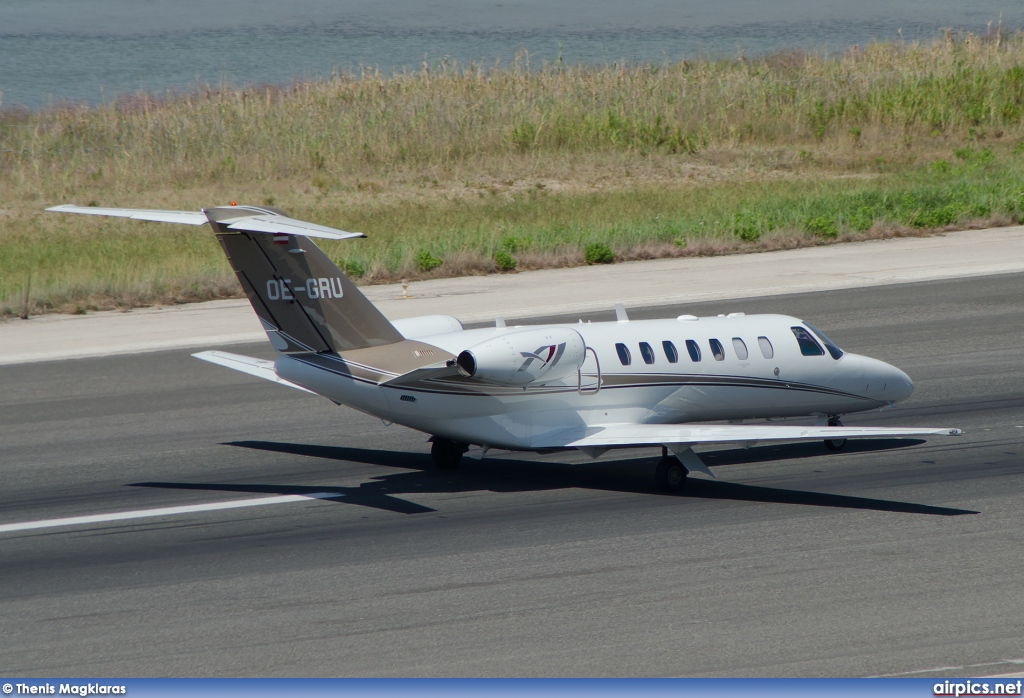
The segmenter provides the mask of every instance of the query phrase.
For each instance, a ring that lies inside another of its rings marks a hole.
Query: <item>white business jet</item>
[[[674,319],[630,321],[621,305],[616,306],[617,321],[508,327],[499,318],[493,327],[466,330],[454,316],[433,315],[390,322],[309,238],[341,239],[365,236],[297,220],[274,208],[231,205],[190,212],[99,208],[62,205],[48,211],[211,226],[279,357],[273,362],[214,350],[194,354],[197,358],[310,393],[431,435],[433,461],[439,468],[455,467],[469,448],[543,452],[576,448],[595,458],[614,447],[659,446],[663,454],[655,473],[659,489],[680,492],[692,470],[714,476],[692,449],[696,445],[823,440],[828,449],[841,449],[848,438],[956,435],[960,430],[947,428],[842,427],[839,416],[889,406],[912,395],[913,382],[902,370],[881,361],[842,351],[820,331],[801,320],[781,315],[680,316]],[[789,417],[813,418],[814,427],[771,423]]]

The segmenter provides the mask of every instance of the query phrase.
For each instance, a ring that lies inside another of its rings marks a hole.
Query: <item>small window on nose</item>
[[[797,340],[802,355],[807,356],[822,356],[825,352],[818,343],[805,328],[797,326],[790,328]]]
[[[844,352],[822,332],[815,327],[807,323],[806,327],[812,331],[822,342],[832,358],[837,360],[843,356]]]

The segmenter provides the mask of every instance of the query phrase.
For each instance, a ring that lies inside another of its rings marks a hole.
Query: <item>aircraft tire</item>
[[[463,445],[440,437],[434,437],[431,446],[431,457],[435,466],[441,469],[449,469],[456,468],[459,464],[466,449]]]
[[[824,443],[827,449],[833,451],[839,451],[846,447],[847,439],[842,439],[832,440],[826,439]],[[837,418],[830,418],[828,421],[828,426],[833,427],[841,427],[842,425],[841,421]]]
[[[658,490],[664,492],[678,493],[684,490],[686,485],[688,472],[675,456],[669,456],[661,459],[658,464],[655,471],[655,482]]]

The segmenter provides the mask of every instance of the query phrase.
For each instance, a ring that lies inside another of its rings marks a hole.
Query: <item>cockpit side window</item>
[[[641,354],[643,359],[646,364],[653,364],[655,361],[655,354],[650,344],[646,342],[640,342],[639,345]]]
[[[767,337],[763,336],[759,336],[758,341],[761,352],[765,359],[772,359],[774,354],[773,346]]]
[[[631,362],[630,352],[624,343],[615,343],[616,351],[622,365],[627,367]]]
[[[716,361],[724,361],[725,357],[724,347],[719,340],[713,338],[708,341],[713,355]]]
[[[822,356],[825,352],[815,339],[811,335],[809,331],[803,327],[796,326],[791,329],[796,338],[800,348],[801,352],[804,356]]]
[[[662,342],[664,352],[669,363],[677,363],[679,359],[679,354],[673,342],[666,340]]]
[[[690,357],[693,362],[701,362],[701,351],[696,341],[687,339],[686,344],[687,350]]]
[[[733,346],[739,360],[743,361],[748,358],[748,350],[743,340],[738,337],[733,337],[732,342]]]
[[[807,328],[811,330],[822,342],[830,355],[833,359],[837,360],[843,356],[844,352],[822,332],[815,327],[805,322]]]

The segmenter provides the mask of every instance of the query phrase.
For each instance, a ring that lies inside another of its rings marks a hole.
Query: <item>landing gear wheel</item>
[[[848,439],[838,439],[834,440],[826,439],[824,443],[827,449],[834,451],[842,450],[846,445]],[[837,417],[833,417],[828,420],[828,427],[840,427],[843,425]]]
[[[459,464],[463,455],[467,449],[464,445],[441,437],[433,437],[431,449],[431,457],[436,467],[443,469],[449,469],[456,468]]]
[[[688,472],[686,468],[674,457],[663,457],[659,462],[655,471],[655,479],[656,485],[659,491],[676,493],[685,490]]]

